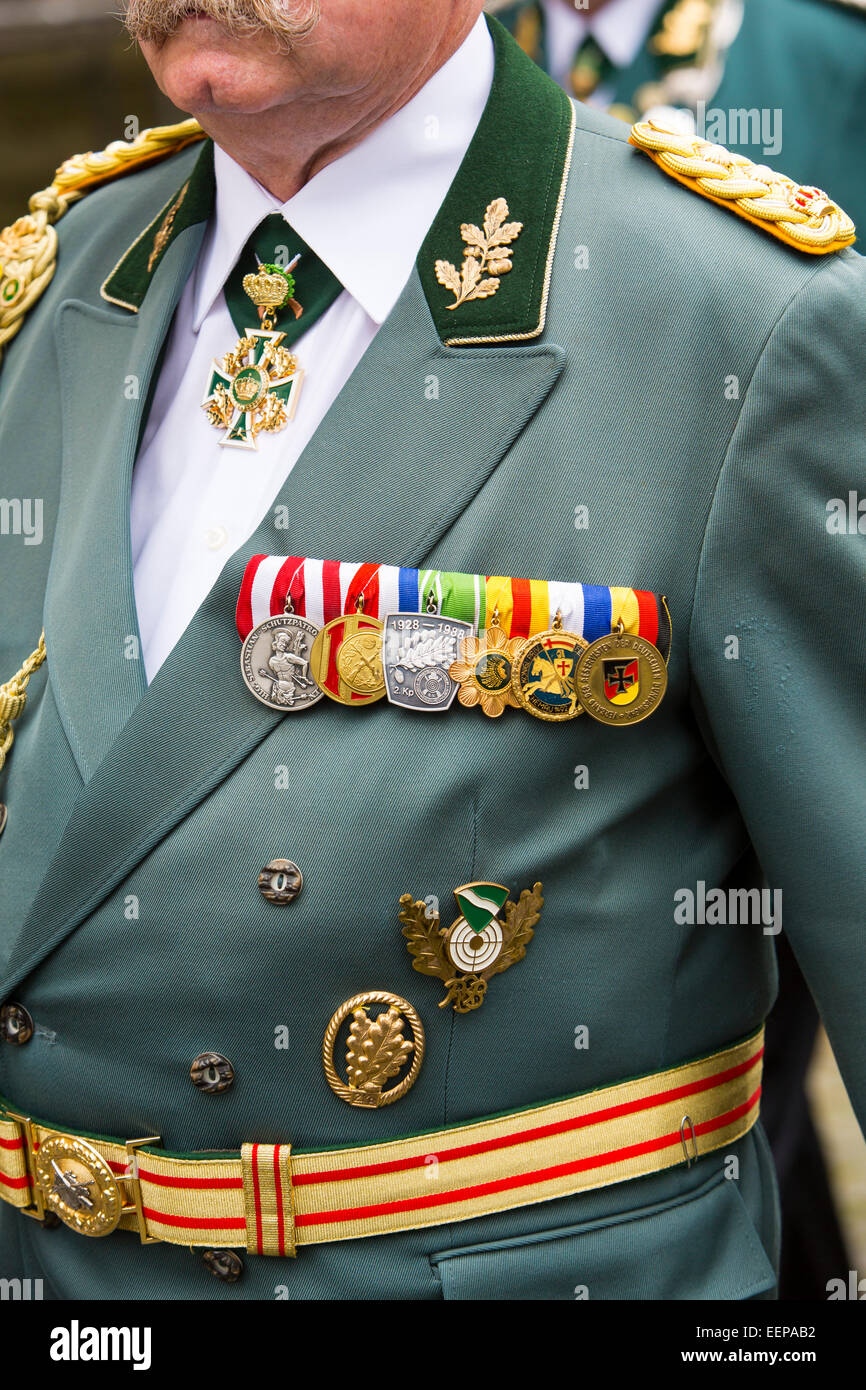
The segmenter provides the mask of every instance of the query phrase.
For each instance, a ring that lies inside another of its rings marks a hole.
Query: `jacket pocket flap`
[[[734,1181],[715,1176],[711,1183],[683,1197],[602,1220],[551,1230],[537,1235],[438,1253],[430,1257],[439,1274],[445,1300],[573,1299],[742,1300],[773,1288],[776,1275]]]

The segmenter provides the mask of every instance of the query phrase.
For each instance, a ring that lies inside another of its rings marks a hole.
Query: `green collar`
[[[156,271],[171,244],[187,228],[210,217],[215,203],[215,187],[213,143],[206,140],[190,176],[127,251],[101,287],[101,295],[106,301],[135,312],[139,310]]]
[[[575,107],[557,85],[532,62],[497,20],[487,17],[495,48],[495,71],[490,95],[473,140],[420,251],[417,268],[437,332],[445,345],[465,345],[523,340],[540,336],[544,327],[553,254],[571,158]]]

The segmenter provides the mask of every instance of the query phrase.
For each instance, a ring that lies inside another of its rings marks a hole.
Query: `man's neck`
[[[342,92],[336,100],[334,93],[293,101],[260,114],[236,115],[211,111],[195,115],[208,135],[281,203],[285,203],[323,169],[367,138],[373,131],[413,98],[464,42],[477,20],[470,14],[457,28],[443,35],[441,42],[417,70],[403,76],[403,80],[389,86],[378,73],[375,82],[353,94]]]

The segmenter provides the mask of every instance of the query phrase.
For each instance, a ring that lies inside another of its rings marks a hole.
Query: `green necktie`
[[[588,35],[580,43],[572,65],[570,76],[573,92],[578,99],[586,100],[611,73],[613,64],[592,36]]]
[[[203,407],[211,424],[226,435],[221,444],[248,450],[258,449],[258,435],[278,432],[290,423],[296,408],[304,373],[290,349],[336,300],[344,286],[279,213],[270,215],[260,225],[245,246],[224,287],[226,301],[240,340],[211,366]],[[255,302],[244,289],[245,277],[258,277]],[[265,315],[256,304],[269,305]]]
[[[285,335],[284,346],[289,348],[317,321],[342,292],[343,285],[281,215],[276,213],[265,218],[247,242],[225,285],[225,298],[237,331],[242,335],[248,328],[257,324],[259,312],[243,289],[243,277],[256,272],[260,264],[276,264],[286,269],[298,254],[300,258],[290,271],[295,281],[294,300],[303,308],[299,318],[289,305],[277,312],[276,329]]]

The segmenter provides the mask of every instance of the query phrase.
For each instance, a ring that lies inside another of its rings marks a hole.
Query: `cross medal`
[[[248,328],[232,350],[213,362],[208,389],[202,405],[211,423],[226,433],[220,445],[258,450],[257,437],[261,432],[276,432],[284,428],[293,417],[304,374],[295,356],[282,346],[285,334],[275,330],[277,311],[287,307],[299,318],[303,307],[293,298],[295,283],[290,271],[301,257],[297,256],[286,270],[272,264],[260,264],[257,273],[244,276],[243,289],[254,305],[261,310],[261,325],[258,329]]]

